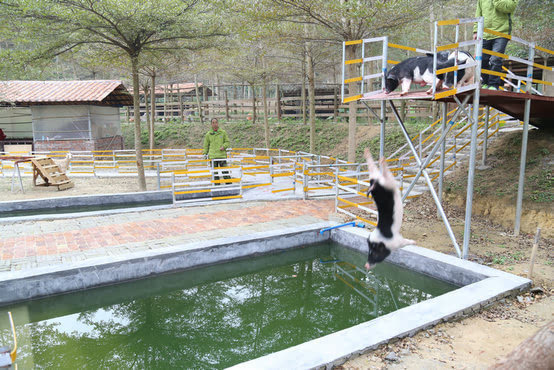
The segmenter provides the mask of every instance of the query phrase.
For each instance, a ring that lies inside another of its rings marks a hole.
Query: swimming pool
[[[14,310],[15,320],[30,332],[21,334],[32,342],[20,346],[20,356],[47,356],[49,347],[34,353],[32,341],[42,343],[56,337],[47,330],[67,325],[68,329],[58,330],[62,338],[70,338],[69,332],[84,342],[84,352],[92,352],[96,342],[104,353],[111,346],[119,346],[136,357],[148,354],[149,358],[171,362],[172,356],[150,351],[145,343],[156,343],[163,340],[147,334],[145,341],[136,339],[135,332],[151,333],[151,324],[161,328],[168,339],[167,346],[189,350],[182,344],[190,331],[202,332],[202,324],[215,331],[218,324],[228,330],[221,333],[214,354],[205,357],[199,367],[216,367],[224,351],[220,344],[231,340],[227,333],[238,332],[238,338],[251,339],[233,350],[226,350],[234,360],[220,364],[224,366],[239,362],[234,368],[251,369],[311,368],[343,363],[348,358],[373,348],[393,338],[409,335],[440,322],[467,315],[505,296],[529,287],[529,280],[443,254],[414,246],[395,251],[389,258],[393,272],[381,271],[383,275],[372,285],[373,273],[367,276],[352,266],[362,266],[365,261],[367,230],[349,227],[322,234],[318,231],[332,224],[323,223],[306,226],[174,246],[163,251],[143,251],[121,260],[112,256],[31,271],[5,273],[0,281],[0,305],[16,307],[39,307],[41,301],[33,302],[29,300],[78,290],[81,297],[67,307],[66,295],[48,298],[42,308]],[[230,288],[247,286],[246,292],[258,291],[251,299],[265,302],[270,314],[260,315],[261,309],[229,309],[223,304],[217,307],[215,325],[204,322],[210,298],[223,297],[215,291],[199,288],[216,281],[224,281],[223,291],[228,292],[228,299],[241,300],[243,291]],[[192,311],[182,307],[178,316],[195,317],[197,326],[182,328],[176,319],[160,319],[157,313],[181,304],[168,303],[158,296],[160,287],[171,296],[177,290],[182,299],[191,299],[185,292],[193,288],[201,298]],[[434,296],[424,290],[410,292],[422,273],[460,287]],[[344,248],[291,261],[287,258],[301,251],[298,247],[331,240],[340,243]],[[311,329],[318,335],[294,339],[305,314],[322,318],[317,323],[330,323],[330,331]],[[334,280],[332,285],[312,300],[306,300],[305,283],[316,274],[326,281]],[[372,297],[394,304],[394,298],[399,309],[375,318]],[[263,278],[254,278],[258,272],[256,256],[268,255],[271,273]],[[274,306],[273,291],[285,290],[286,309],[271,310]],[[137,325],[127,329],[134,322],[122,311],[149,318],[146,326]],[[411,287],[399,289],[407,294],[404,301],[392,290],[392,297],[386,286],[401,284]],[[113,329],[120,330],[106,341],[95,342],[95,329],[99,334]],[[271,334],[281,327],[289,329],[273,340],[263,336],[265,327]],[[321,307],[336,305],[345,315],[326,313]],[[147,277],[145,280],[99,289],[92,288]],[[75,344],[68,357],[82,356],[79,344]],[[250,352],[254,358],[242,363],[237,354]],[[297,285],[292,292],[280,286],[285,280]],[[262,338],[270,344],[266,351],[252,338]],[[33,325],[46,329],[45,335],[38,333],[33,340]],[[340,285],[345,296],[326,294]],[[177,274],[159,275],[180,270],[189,275],[171,280]],[[238,313],[252,320],[249,324],[235,321]],[[172,340],[171,329],[176,329],[181,336]],[[229,261],[238,261],[238,268],[227,267]],[[242,327],[249,329],[250,336],[240,335]],[[55,346],[63,347],[64,342],[52,339]],[[338,322],[341,316],[348,317],[346,324]],[[154,289],[138,288],[135,284],[143,284]],[[187,365],[164,362],[169,367]],[[200,273],[198,267],[207,267],[207,273]],[[426,299],[421,301],[412,297],[412,293]],[[194,285],[182,286],[184,279]],[[347,321],[358,315],[359,321]],[[122,356],[114,354],[113,362]],[[133,308],[137,304],[145,310]],[[313,302],[305,307],[302,302]]]
[[[458,287],[390,264],[381,264],[369,273],[363,271],[364,255],[327,242],[273,254],[111,286],[33,301],[0,309],[0,318],[8,309],[15,315],[19,341],[27,345],[20,352],[18,363],[20,367],[101,368],[223,368],[278,351],[373,319],[396,310],[438,296]],[[9,338],[9,327],[4,327],[1,336]]]

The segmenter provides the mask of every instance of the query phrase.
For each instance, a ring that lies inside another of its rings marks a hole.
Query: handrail
[[[365,225],[361,223],[357,223],[353,221],[354,222],[350,222],[334,226],[322,229],[321,231],[320,229],[320,235],[324,235],[322,234],[326,231],[329,231],[338,228],[353,225],[351,226],[363,228],[365,227]]]

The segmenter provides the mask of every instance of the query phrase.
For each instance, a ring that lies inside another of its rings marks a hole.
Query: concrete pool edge
[[[391,254],[388,261],[400,265],[406,265],[403,261],[412,260],[421,267],[415,270],[433,276],[431,271],[425,271],[427,262],[435,261],[442,266],[439,271],[441,276],[449,268],[455,271],[463,271],[462,280],[466,282],[468,278],[476,281],[458,289],[426,301],[407,307],[358,325],[255,359],[233,366],[232,369],[299,369],[328,368],[341,364],[350,358],[376,348],[392,339],[413,335],[420,330],[430,327],[440,322],[455,319],[472,314],[502,298],[530,287],[530,280],[451,256],[414,246],[408,246]],[[330,238],[349,248],[364,252],[367,245],[365,240],[370,231],[351,227],[333,230]],[[432,270],[437,265],[431,264]]]
[[[220,263],[242,258],[284,250],[328,240],[328,236],[320,235],[319,230],[334,224],[330,222],[321,222],[308,225],[217,239],[181,244],[166,248],[132,253],[121,257],[107,256],[65,264],[18,271],[0,273],[0,306],[54,295],[67,293],[144,278],[151,276]]]
[[[330,367],[344,362],[349,358],[370,350],[394,338],[410,335],[439,322],[468,315],[506,296],[530,286],[530,280],[444,254],[414,246],[408,246],[391,254],[388,261],[443,280],[466,286],[451,292],[347,329],[233,366],[240,369],[279,368],[315,368]],[[348,248],[367,254],[367,237],[369,230],[347,227],[320,234],[320,229],[337,224],[331,221],[314,223],[310,225],[177,245],[162,249],[131,253],[124,257],[105,256],[85,261],[30,270],[0,273],[0,306],[32,299],[124,282],[160,274],[220,263],[242,258],[295,248],[303,245],[331,240],[338,242]]]

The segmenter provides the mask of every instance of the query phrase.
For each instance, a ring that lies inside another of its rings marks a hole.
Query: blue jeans
[[[500,37],[502,38],[497,38],[488,40],[483,38],[483,49],[487,49],[499,53],[504,53],[508,42],[508,38],[504,38]],[[502,58],[483,53],[482,68],[488,69],[493,71],[500,72],[502,71]],[[502,84],[499,76],[490,75],[482,73],[483,84],[498,88]]]

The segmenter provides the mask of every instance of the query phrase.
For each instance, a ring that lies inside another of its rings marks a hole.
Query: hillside
[[[204,134],[210,129],[209,123],[182,123],[171,122],[157,124],[155,130],[155,148],[202,148]],[[347,159],[347,144],[348,126],[344,123],[335,123],[324,121],[316,121],[315,153],[318,154],[335,156],[341,159]],[[309,152],[309,126],[294,122],[289,122],[278,124],[274,122],[270,124],[270,147],[298,151],[304,151]],[[220,123],[220,127],[227,131],[232,147],[242,148],[265,147],[264,138],[264,129],[262,124],[254,124],[246,122]],[[357,160],[361,161],[363,157],[363,149],[369,145],[374,153],[378,153],[379,143],[379,124],[359,125],[357,134]],[[403,143],[402,133],[395,125],[390,124],[387,128],[387,140],[386,153],[391,153]],[[124,138],[125,148],[129,149],[134,148],[134,124],[122,124],[122,131]],[[425,127],[426,123],[418,121],[408,120],[406,126],[411,135]],[[142,143],[145,149],[148,144],[148,133],[146,127],[142,129]]]

